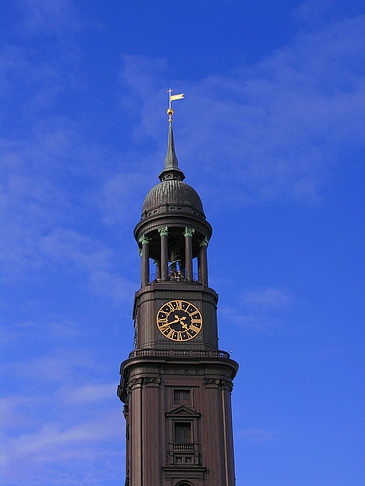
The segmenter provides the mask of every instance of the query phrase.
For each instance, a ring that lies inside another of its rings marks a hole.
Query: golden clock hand
[[[161,326],[160,325],[160,329],[162,329],[171,325],[172,324],[179,322],[178,318],[177,320],[169,322]]]
[[[183,322],[183,318],[184,319],[186,318],[184,317],[180,319],[179,318],[179,322],[184,329],[188,330],[189,328],[187,324]]]

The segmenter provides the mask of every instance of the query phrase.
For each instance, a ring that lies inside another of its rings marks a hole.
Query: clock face
[[[169,339],[175,341],[185,341],[193,339],[198,335],[202,328],[202,316],[197,307],[187,301],[179,300],[173,300],[162,305],[157,314],[157,325],[161,333]]]

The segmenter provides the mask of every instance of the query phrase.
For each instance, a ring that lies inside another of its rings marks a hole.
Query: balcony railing
[[[129,355],[129,358],[140,357],[146,357],[181,358],[222,358],[229,359],[230,355],[228,352],[219,350],[215,351],[197,351],[191,350],[187,351],[183,350],[170,350],[148,349],[140,349],[132,351]]]
[[[194,452],[194,443],[174,443],[173,446],[173,451],[176,452]]]
[[[169,269],[168,279],[167,280],[171,282],[186,282],[188,281],[185,276],[182,272],[174,272]],[[193,273],[193,279],[188,282],[190,282],[194,284],[202,284],[203,282],[203,277],[197,273]],[[150,276],[150,282],[151,284],[155,283],[164,282],[159,278],[157,278],[157,274],[153,272]]]

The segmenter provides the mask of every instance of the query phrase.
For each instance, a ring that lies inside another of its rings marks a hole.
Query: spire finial
[[[182,99],[184,98],[184,94],[172,95],[172,90],[170,89],[168,90],[169,96],[169,107],[167,113],[169,116],[169,124],[168,143],[167,152],[165,160],[165,168],[159,176],[160,180],[173,179],[183,180],[185,177],[182,171],[178,167],[178,162],[175,151],[173,134],[172,123],[172,119],[173,111],[171,107],[171,102],[175,100]]]
[[[172,101],[180,99],[184,99],[184,95],[183,93],[176,95],[172,95],[172,90],[170,89],[168,90],[169,96],[169,107],[167,111],[167,113],[169,116],[169,122],[172,122],[172,116],[174,112],[172,109],[171,104]]]
[[[169,115],[169,122],[172,122],[172,116],[174,112],[171,107],[171,96],[172,90],[170,89],[168,90],[169,96],[169,106],[167,110],[167,114]]]

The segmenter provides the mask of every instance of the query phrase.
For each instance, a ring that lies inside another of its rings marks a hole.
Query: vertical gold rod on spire
[[[171,109],[171,97],[172,89],[169,89],[168,92],[169,96],[168,94],[169,102],[169,109]]]

